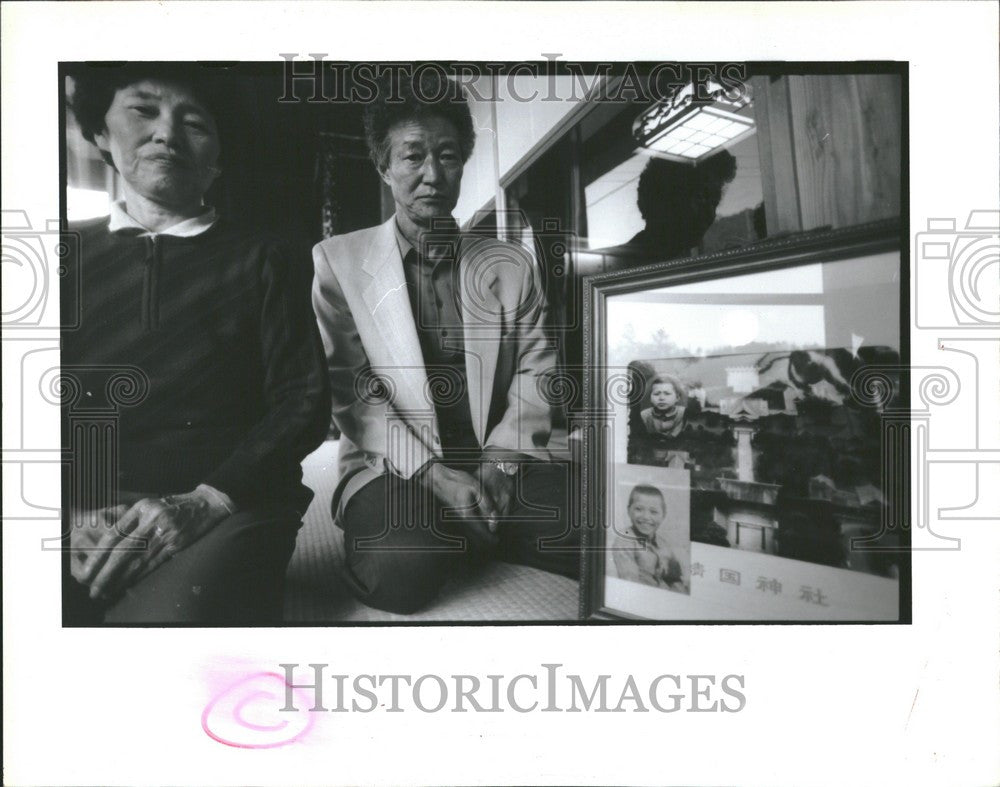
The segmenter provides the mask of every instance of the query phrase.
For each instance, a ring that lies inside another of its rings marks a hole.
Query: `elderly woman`
[[[237,227],[203,202],[206,191],[219,175],[220,143],[214,93],[200,67],[137,65],[91,68],[77,77],[72,106],[84,135],[119,174],[123,199],[112,206],[111,216],[79,227],[81,253],[78,292],[63,291],[63,302],[80,309],[79,328],[63,331],[63,374],[76,378],[86,402],[105,395],[109,375],[130,373],[144,396],[118,411],[116,433],[118,478],[104,480],[107,488],[88,498],[78,488],[67,501],[70,536],[68,576],[64,576],[64,622],[68,625],[106,623],[259,623],[280,620],[285,570],[311,493],[301,483],[300,461],[323,440],[329,420],[329,397],[322,351],[309,302],[309,270],[276,239]],[[86,477],[93,450],[76,444],[74,478]]]

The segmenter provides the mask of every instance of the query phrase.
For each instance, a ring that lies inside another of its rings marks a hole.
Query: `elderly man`
[[[106,396],[109,375],[129,374],[141,396],[120,410],[116,431],[119,477],[102,480],[119,504],[99,506],[101,495],[68,499],[70,535],[69,574],[64,580],[64,621],[69,625],[99,623],[260,623],[281,620],[284,573],[311,493],[301,483],[300,461],[323,440],[329,420],[329,395],[320,342],[309,305],[309,270],[276,239],[238,228],[203,203],[204,194],[220,173],[216,101],[226,98],[197,67],[134,65],[86,69],[77,80],[72,106],[85,136],[119,174],[124,199],[112,206],[111,216],[79,227],[81,251],[78,292],[63,291],[63,304],[80,309],[79,328],[63,331],[63,374],[75,379],[88,403]],[[76,477],[87,477],[94,454],[77,444]]]
[[[334,497],[334,518],[345,532],[346,580],[361,602],[390,611],[408,613],[425,606],[460,564],[492,556],[572,576],[578,571],[575,531],[568,527],[567,466],[550,461],[551,413],[543,393],[557,356],[544,332],[545,298],[539,289],[533,259],[520,246],[460,232],[451,216],[458,199],[464,166],[475,144],[471,114],[461,87],[426,71],[417,87],[403,77],[394,86],[383,82],[376,100],[365,108],[365,129],[371,158],[395,200],[395,215],[381,226],[326,240],[315,247],[313,300],[327,356],[333,396],[333,417],[343,433],[340,450],[341,485]]]

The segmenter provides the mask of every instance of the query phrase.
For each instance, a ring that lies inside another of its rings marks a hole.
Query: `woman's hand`
[[[72,511],[69,517],[70,537],[70,555],[71,573],[75,580],[83,582],[83,571],[88,559],[97,548],[101,540],[121,517],[128,511],[129,506],[125,505],[85,511]]]
[[[89,551],[89,555],[73,576],[84,584],[89,585],[91,598],[113,598],[174,555],[197,541],[220,521],[233,512],[214,489],[201,485],[192,492],[163,498],[143,498],[128,508]]]

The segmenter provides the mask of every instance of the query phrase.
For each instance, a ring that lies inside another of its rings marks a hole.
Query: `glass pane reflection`
[[[882,413],[898,405],[900,348],[898,298],[899,253],[893,252],[607,297],[607,383],[617,375],[627,374],[632,393],[628,404],[614,407],[612,490],[623,467],[639,479],[628,494],[681,478],[688,492],[692,568],[707,555],[703,548],[723,548],[892,579],[899,577],[899,551],[856,549],[852,542],[879,534],[889,495],[882,477]],[[859,399],[851,382],[861,370],[872,365],[884,369],[893,391],[890,400],[877,404]],[[803,571],[774,564],[768,576]],[[824,593],[843,586],[827,577]],[[670,507],[662,520],[689,532],[671,518]],[[746,567],[737,559],[728,560],[736,573]],[[608,515],[621,520],[624,515],[609,508]]]
[[[724,146],[697,164],[658,157],[650,150],[637,150],[625,121],[641,113],[643,106],[633,105],[595,131],[584,141],[582,163],[587,228],[585,246],[603,255],[602,271],[746,245],[766,236],[757,135],[752,134],[725,148],[726,138],[709,137],[706,131],[679,129],[672,134],[688,137],[674,145]],[[746,122],[753,123],[752,103],[738,113]],[[669,152],[681,155],[685,152],[671,148]]]

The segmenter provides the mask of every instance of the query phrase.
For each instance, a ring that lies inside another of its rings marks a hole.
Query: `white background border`
[[[937,530],[963,538],[961,552],[927,552],[914,555],[913,626],[583,627],[466,627],[245,630],[61,630],[58,620],[58,554],[39,550],[42,526],[8,521],[3,532],[5,782],[12,784],[402,783],[993,784],[1000,782],[997,635],[999,537],[995,522],[951,522]],[[970,209],[996,208],[998,192],[997,5],[990,3],[613,4],[361,3],[5,3],[2,14],[3,207],[46,218],[58,216],[57,61],[94,59],[276,60],[281,52],[326,52],[331,60],[539,59],[541,52],[562,52],[564,60],[910,60],[911,229],[918,233],[930,217],[957,216],[960,227]],[[273,750],[251,751],[223,747],[203,734],[199,717],[218,680],[276,666],[280,662],[329,662],[338,673],[538,673],[540,662],[557,662],[582,675],[631,672],[647,681],[660,673],[745,673],[747,707],[738,714],[331,714],[320,719],[301,743]],[[956,330],[912,334],[913,364],[948,364],[935,342]],[[972,495],[932,488],[931,506],[963,505]]]

